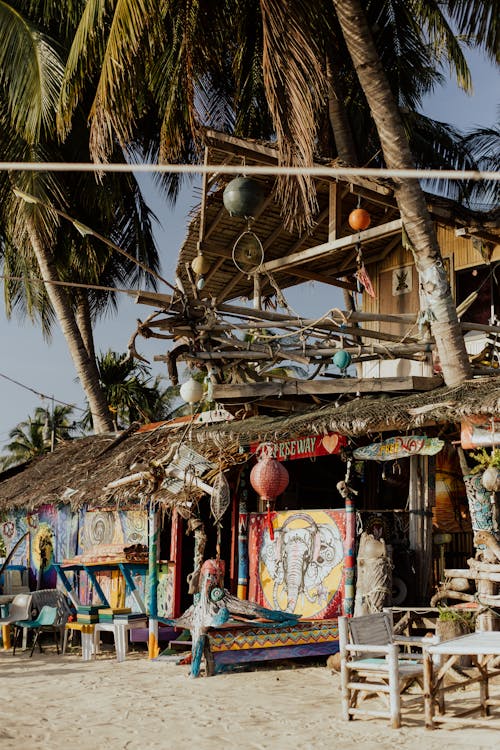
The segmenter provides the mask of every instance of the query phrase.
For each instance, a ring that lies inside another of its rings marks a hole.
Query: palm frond
[[[0,3],[0,84],[8,109],[10,124],[28,143],[35,144],[43,131],[50,133],[54,126],[53,115],[55,106],[59,96],[64,67],[60,57],[56,52],[54,43],[46,36],[38,31],[31,23],[10,4]]]

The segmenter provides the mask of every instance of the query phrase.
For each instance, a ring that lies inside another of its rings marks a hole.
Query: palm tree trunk
[[[76,293],[76,304],[75,311],[76,321],[86,350],[88,355],[92,360],[96,361],[94,341],[88,297],[87,292],[83,290],[78,290]]]
[[[94,360],[90,359],[74,316],[63,289],[56,285],[48,283],[46,285],[47,294],[56,314],[83,389],[88,400],[95,433],[101,433],[113,430],[113,423],[100,385],[98,371]],[[56,281],[58,277],[53,260],[45,248],[38,234],[32,217],[25,216],[26,226],[29,238],[43,279],[47,281]]]
[[[338,66],[327,56],[326,65],[326,70],[328,98],[328,114],[337,152],[337,157],[347,164],[354,166],[358,164],[356,148],[352,132],[343,98],[343,93],[340,81]]]
[[[406,233],[411,243],[424,303],[431,319],[431,326],[440,360],[445,383],[450,386],[459,384],[471,376],[471,368],[434,229],[419,182],[415,180],[397,180],[395,196]],[[399,112],[376,49],[365,15],[359,0],[333,0],[334,5],[344,38],[376,125],[387,167],[399,169],[414,168],[414,163]]]

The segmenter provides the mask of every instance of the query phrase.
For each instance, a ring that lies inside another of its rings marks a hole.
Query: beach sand
[[[294,747],[316,750],[340,748],[418,750],[442,750],[449,747],[480,750],[499,746],[500,709],[496,709],[496,719],[471,718],[466,727],[429,731],[424,728],[423,710],[404,716],[404,726],[399,730],[390,729],[386,720],[368,718],[344,723],[340,717],[340,677],[321,664],[281,663],[275,669],[259,666],[250,671],[242,671],[195,679],[188,678],[189,666],[163,660],[149,661],[144,650],[131,652],[125,662],[117,663],[112,652],[106,651],[90,662],[82,662],[79,651],[59,656],[47,646],[43,654],[24,652],[0,651],[0,750],[150,750],[219,750],[223,748],[288,750]],[[492,695],[500,696],[499,683],[493,686]]]

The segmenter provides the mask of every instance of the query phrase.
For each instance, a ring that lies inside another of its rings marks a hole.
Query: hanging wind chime
[[[354,275],[357,280],[359,292],[364,291],[375,299],[375,292],[370,278],[367,271],[364,263],[360,239],[356,245],[356,261],[357,269]],[[357,208],[350,212],[348,222],[351,228],[359,233],[365,230],[370,226],[371,220],[370,214],[364,209],[360,207],[360,200],[359,198]]]
[[[260,447],[260,452],[257,456],[257,462],[250,472],[250,482],[253,488],[258,494],[261,502],[266,509],[267,513],[267,520],[270,538],[273,542],[274,538],[274,531],[272,523],[272,512],[277,497],[283,493],[287,487],[289,482],[289,476],[288,472],[281,462],[271,456],[272,447],[266,444]]]
[[[217,526],[216,555],[216,560],[220,559],[221,530],[222,528],[222,518],[230,503],[230,488],[227,480],[223,472],[219,471],[215,478],[213,485],[213,490],[210,501],[210,508],[214,521]]]

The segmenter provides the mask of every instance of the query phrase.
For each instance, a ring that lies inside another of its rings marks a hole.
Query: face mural
[[[308,618],[327,618],[340,613],[343,565],[343,539],[345,528],[345,515],[343,511],[318,511],[300,512],[278,512],[273,517],[274,540],[271,540],[265,517],[261,514],[252,514],[250,521],[250,598],[267,607],[302,615]]]

